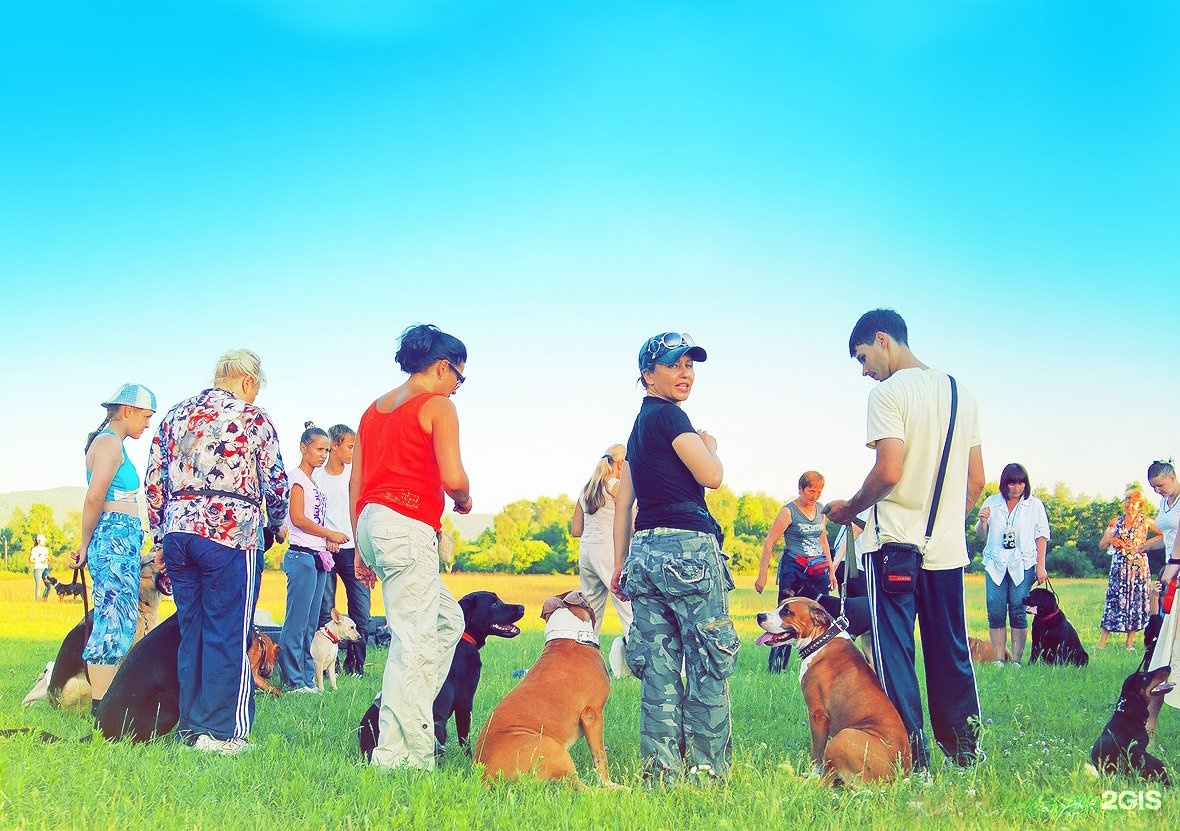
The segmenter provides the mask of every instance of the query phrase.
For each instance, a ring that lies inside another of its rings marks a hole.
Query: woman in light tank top
[[[1145,551],[1157,548],[1162,544],[1166,561],[1158,588],[1164,591],[1160,610],[1165,615],[1148,669],[1152,671],[1170,665],[1173,669],[1169,680],[1176,681],[1180,676],[1176,669],[1180,667],[1180,603],[1173,592],[1169,601],[1167,589],[1180,573],[1180,548],[1177,544],[1180,528],[1180,486],[1172,459],[1154,461],[1148,469],[1149,486],[1161,497],[1160,508],[1155,521],[1161,535],[1143,546]],[[1161,703],[1166,703],[1175,708],[1180,708],[1180,685],[1163,696],[1155,695],[1150,698],[1147,726],[1149,735],[1153,734]],[[1167,610],[1162,608],[1166,602],[1171,604]]]
[[[824,477],[816,471],[807,471],[798,479],[799,497],[780,509],[765,540],[755,590],[761,594],[767,583],[769,564],[773,548],[781,537],[784,547],[778,569],[778,603],[793,595],[814,599],[838,588],[826,532],[826,523],[819,500],[824,484]],[[790,645],[771,647],[768,669],[774,673],[786,668],[790,655]]]
[[[93,627],[82,653],[87,663],[92,699],[92,711],[96,712],[115,674],[119,663],[131,646],[137,623],[143,531],[139,516],[138,495],[141,481],[122,444],[126,438],[138,439],[147,428],[156,408],[156,397],[146,387],[136,384],[125,384],[103,403],[108,415],[97,430],[89,435],[85,446],[88,487],[82,513],[82,537],[80,546],[70,559],[72,569],[87,566],[92,578]]]
[[[580,589],[594,611],[596,634],[600,633],[608,594],[621,621],[623,637],[613,640],[609,656],[612,673],[618,678],[628,674],[623,655],[625,637],[631,626],[632,616],[631,603],[609,593],[614,569],[614,551],[613,528],[615,509],[615,498],[626,453],[625,444],[611,445],[597,463],[593,474],[580,493],[571,522],[571,535],[580,539],[579,554]]]

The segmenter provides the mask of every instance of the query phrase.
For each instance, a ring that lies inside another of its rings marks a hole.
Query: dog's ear
[[[593,609],[580,590],[573,590],[562,595],[563,603],[568,607],[575,607],[583,609],[589,614],[591,624],[597,626],[596,617]]]
[[[815,629],[825,629],[835,624],[834,620],[822,606],[818,603],[813,603],[809,605],[812,620],[812,624]]]
[[[331,621],[338,623],[341,621],[341,615],[337,609],[333,608],[331,611]]]
[[[547,621],[548,619],[555,610],[564,606],[563,595],[555,597],[551,597],[546,600],[543,605],[540,616],[543,620]]]

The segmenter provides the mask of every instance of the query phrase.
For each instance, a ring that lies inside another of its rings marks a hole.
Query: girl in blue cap
[[[102,403],[108,414],[97,430],[89,434],[84,448],[88,488],[83,505],[81,545],[69,560],[72,568],[87,565],[91,574],[93,603],[93,627],[82,656],[87,662],[92,694],[92,711],[96,712],[122,658],[130,648],[136,627],[143,532],[139,516],[138,497],[140,478],[122,444],[127,437],[138,439],[147,428],[156,408],[156,395],[142,385],[127,383]]]
[[[645,779],[668,782],[688,775],[707,780],[727,775],[733,753],[727,678],[733,674],[739,642],[728,609],[728,593],[735,587],[721,548],[721,529],[706,507],[704,489],[720,487],[724,473],[713,436],[695,429],[680,406],[690,395],[695,378],[694,362],[706,360],[706,353],[686,334],[668,332],[648,339],[639,353],[640,382],[647,391],[629,439],[617,495],[614,521],[615,563],[612,590],[619,598],[632,600],[633,621],[624,649],[628,666],[641,681],[640,748]],[[639,503],[632,535],[632,507]]]

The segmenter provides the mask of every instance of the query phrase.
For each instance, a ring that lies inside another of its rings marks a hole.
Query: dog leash
[[[88,641],[92,633],[93,624],[89,609],[89,605],[88,592],[84,567],[74,568],[72,583],[76,584],[80,580],[82,587],[82,597],[84,609],[84,614],[82,623],[86,641]],[[90,679],[88,669],[88,663],[83,661],[84,672],[88,683],[90,683]]]

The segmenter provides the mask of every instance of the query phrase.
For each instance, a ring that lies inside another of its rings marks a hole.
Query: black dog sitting
[[[1034,608],[1035,615],[1032,627],[1032,639],[1031,664],[1041,660],[1049,664],[1067,664],[1086,667],[1090,658],[1082,646],[1078,634],[1058,605],[1056,595],[1044,588],[1034,588],[1023,601],[1025,607]]]
[[[521,632],[515,624],[524,616],[524,605],[505,604],[494,592],[479,591],[467,594],[459,600],[465,619],[465,631],[457,647],[446,679],[433,705],[436,745],[436,753],[445,748],[447,740],[447,724],[453,713],[459,745],[470,754],[471,750],[469,739],[474,698],[481,674],[482,660],[479,651],[490,636],[513,638]],[[364,757],[369,760],[377,743],[380,701],[379,695],[364,715],[358,729],[360,748]]]
[[[1146,752],[1149,741],[1146,729],[1150,696],[1165,694],[1176,685],[1168,681],[1171,667],[1163,667],[1151,672],[1137,671],[1126,678],[1115,711],[1091,749],[1091,759],[1096,768],[1104,774],[1119,773],[1135,775],[1143,779],[1156,780],[1165,785],[1170,785],[1168,774],[1160,760]]]
[[[178,651],[180,642],[179,618],[173,615],[153,629],[129,650],[96,712],[98,728],[109,741],[127,737],[140,743],[169,733],[179,721]]]

